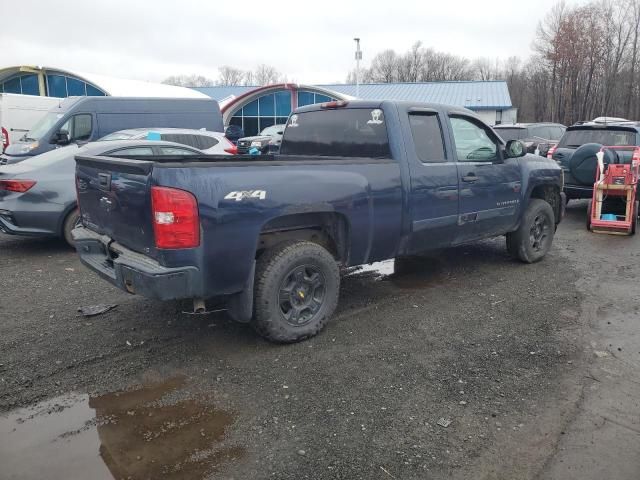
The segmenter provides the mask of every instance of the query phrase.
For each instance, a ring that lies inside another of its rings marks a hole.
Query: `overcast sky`
[[[201,74],[214,79],[221,64],[250,69],[261,63],[273,65],[292,81],[304,83],[327,83],[345,80],[347,72],[355,66],[353,36],[361,37],[365,67],[376,52],[390,47],[403,53],[417,40],[436,49],[470,57],[529,56],[537,23],[558,0],[523,1],[519,0],[414,0],[358,1],[338,0],[279,2],[261,0],[211,1],[180,0],[130,1],[68,0],[52,1],[18,0],[16,15],[4,15],[0,28],[0,67],[33,64],[135,79],[159,81],[173,74]]]

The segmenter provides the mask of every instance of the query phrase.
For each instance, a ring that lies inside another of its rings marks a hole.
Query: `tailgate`
[[[119,158],[76,156],[76,185],[82,225],[100,234],[105,235],[132,250],[152,257],[156,257],[152,219],[150,193],[153,162],[142,160],[130,160]]]

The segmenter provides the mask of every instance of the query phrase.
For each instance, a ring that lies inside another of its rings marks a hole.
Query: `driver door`
[[[452,141],[455,147],[456,162],[459,185],[459,208],[457,233],[454,243],[461,243],[504,233],[510,230],[515,224],[520,203],[521,189],[521,179],[518,159],[506,159],[500,141],[491,129],[473,117],[462,115],[450,115]]]

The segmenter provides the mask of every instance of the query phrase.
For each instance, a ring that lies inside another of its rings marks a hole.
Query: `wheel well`
[[[271,220],[263,226],[260,234],[256,251],[256,258],[260,256],[265,250],[283,241],[292,240],[308,241],[319,244],[325,248],[340,262],[345,262],[349,254],[349,244],[348,239],[349,235],[348,222],[343,215],[335,213],[303,213],[282,216]]]
[[[530,198],[534,198],[541,199],[545,201],[550,204],[554,212],[556,223],[560,220],[561,206],[561,200],[560,191],[558,187],[553,185],[539,185],[534,187],[531,193]]]

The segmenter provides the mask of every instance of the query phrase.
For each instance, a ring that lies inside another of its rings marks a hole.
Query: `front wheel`
[[[530,199],[528,207],[524,213],[520,227],[515,231],[507,234],[507,248],[509,253],[514,257],[525,263],[533,263],[542,259],[547,253],[551,247],[555,231],[555,216],[552,208],[546,201],[539,199]]]
[[[283,343],[296,342],[316,335],[326,324],[335,310],[338,300],[340,280],[338,265],[332,255],[324,248],[314,243],[309,242],[291,241],[277,245],[263,253],[256,263],[253,327],[262,336],[271,341]]]

